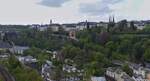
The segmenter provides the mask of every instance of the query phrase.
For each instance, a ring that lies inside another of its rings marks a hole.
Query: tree
[[[145,60],[150,62],[150,48],[147,48],[144,53],[144,58]]]
[[[113,52],[115,48],[115,43],[112,41],[108,41],[110,42],[107,42],[105,46],[106,48],[107,57],[110,58],[111,57]]]
[[[150,33],[150,25],[146,25],[144,29],[142,31],[145,33]]]
[[[125,72],[130,76],[132,77],[133,75],[133,71],[126,63],[122,68],[124,72]]]

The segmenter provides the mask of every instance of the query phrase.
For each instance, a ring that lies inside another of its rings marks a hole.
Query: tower
[[[51,19],[50,21],[50,25],[53,23]]]
[[[115,19],[114,16],[109,16],[109,23],[115,23]]]
[[[90,29],[89,23],[86,19],[85,24],[87,29]]]
[[[115,25],[115,20],[114,16],[109,16],[109,20],[107,30],[109,32],[112,30]]]
[[[113,15],[113,23],[115,23],[115,19]]]

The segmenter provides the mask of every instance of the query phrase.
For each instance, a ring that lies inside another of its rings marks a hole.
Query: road
[[[15,81],[15,80],[11,75],[4,67],[0,65],[0,73],[4,79],[4,81]]]

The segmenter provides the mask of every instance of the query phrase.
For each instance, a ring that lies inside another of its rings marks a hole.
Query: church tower
[[[115,20],[114,16],[109,16],[109,20],[107,30],[109,33],[115,25]]]
[[[50,25],[53,23],[51,18],[50,23]]]

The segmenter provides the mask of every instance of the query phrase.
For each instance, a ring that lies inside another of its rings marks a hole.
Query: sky
[[[74,23],[84,21],[86,20],[91,21],[98,21],[96,22],[103,21],[108,21],[109,16],[115,16],[116,21],[123,20],[121,19],[134,20],[149,20],[150,18],[150,5],[149,7],[150,0],[0,0],[0,24],[44,24],[49,23],[50,19],[52,19],[54,23]]]

